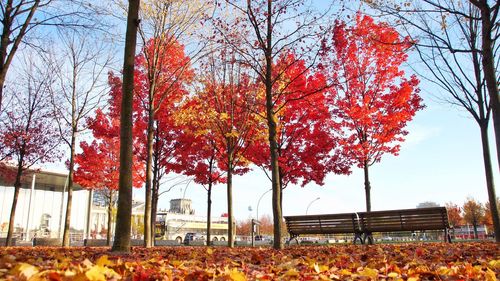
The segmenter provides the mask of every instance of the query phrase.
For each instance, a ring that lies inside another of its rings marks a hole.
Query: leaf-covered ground
[[[361,245],[292,247],[281,251],[276,251],[270,248],[237,248],[231,249],[223,247],[208,248],[204,247],[159,247],[151,249],[134,248],[131,255],[114,255],[109,253],[106,248],[90,248],[20,247],[0,248],[0,280],[238,280],[423,280],[497,280],[500,276],[500,244],[492,243],[439,243],[415,244],[361,246]]]

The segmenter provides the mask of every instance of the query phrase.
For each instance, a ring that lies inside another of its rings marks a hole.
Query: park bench
[[[408,231],[443,230],[445,241],[451,242],[448,230],[449,226],[447,212],[445,207],[434,207],[430,208],[424,208],[367,212],[337,214],[294,216],[285,216],[285,220],[290,237],[290,241],[303,234],[341,234],[354,233],[354,244],[358,239],[363,244],[366,242],[373,245],[373,233]]]
[[[60,247],[62,244],[62,239],[58,238],[39,238],[35,237],[34,239],[33,237],[32,244],[34,246],[51,246]]]
[[[360,218],[356,213],[345,213],[341,214],[310,215],[298,216],[284,216],[287,228],[290,235],[288,242],[298,238],[299,235],[306,234],[339,234],[352,233],[355,235],[354,240],[354,244],[358,238],[362,244],[363,242],[362,238],[363,230]]]
[[[373,244],[373,238],[372,233],[379,232],[418,231],[435,230],[444,230],[444,240],[450,242],[451,242],[451,238],[448,232],[449,226],[447,211],[445,207],[432,207],[430,208],[423,208],[383,211],[365,212],[359,214],[363,225],[364,241],[368,240],[369,244]]]

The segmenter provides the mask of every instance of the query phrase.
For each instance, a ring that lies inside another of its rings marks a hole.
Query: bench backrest
[[[293,235],[308,234],[319,234],[342,233],[350,233],[359,232],[361,225],[355,213],[347,213],[345,214],[312,215],[298,216],[284,216],[288,232]]]
[[[449,227],[447,212],[446,207],[433,207],[431,208],[423,208],[399,210],[379,211],[358,213],[361,218],[363,229],[363,231],[376,232],[405,231],[432,230],[441,230]]]
[[[442,230],[450,227],[449,226],[447,211],[445,207],[426,208],[394,210],[352,213],[293,216],[284,216],[288,232],[292,235],[309,234],[324,234],[347,233],[372,232],[408,231],[427,230]]]

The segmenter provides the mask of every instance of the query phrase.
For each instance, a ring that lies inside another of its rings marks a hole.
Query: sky
[[[384,210],[416,207],[419,203],[430,201],[443,205],[448,201],[461,205],[470,196],[483,203],[488,200],[485,180],[479,129],[474,120],[464,111],[440,101],[435,97],[441,95],[434,86],[422,83],[421,92],[426,108],[418,112],[413,121],[409,123],[407,140],[402,145],[399,156],[385,155],[380,163],[375,163],[370,169],[372,210]],[[348,176],[328,175],[321,186],[310,184],[303,188],[291,185],[284,191],[283,208],[283,215],[298,215],[305,214],[308,207],[308,214],[320,214],[365,211],[365,200],[362,168],[353,167],[353,173]],[[259,215],[272,215],[271,192],[266,192],[271,188],[271,183],[262,170],[256,167],[245,176],[233,176],[233,201],[234,215],[237,220],[242,220]],[[159,209],[169,209],[169,200],[184,197],[192,200],[197,215],[206,215],[206,191],[200,186],[192,183],[188,186],[178,186],[160,196]],[[227,212],[226,189],[224,185],[214,186],[212,213],[218,215]],[[493,171],[499,171],[495,148],[491,147]],[[65,172],[62,163],[44,165],[47,169]],[[143,190],[134,190],[135,199],[143,200],[144,194]],[[499,184],[499,173],[495,172],[495,185]],[[494,144],[494,136],[490,133],[490,143]]]

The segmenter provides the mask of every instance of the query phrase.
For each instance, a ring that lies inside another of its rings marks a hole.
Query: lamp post
[[[272,189],[272,188],[268,190],[263,193],[260,197],[257,204],[256,211],[256,220],[259,221],[259,207],[261,199],[265,196],[264,195],[273,190]],[[260,226],[258,226],[258,230],[257,232],[259,236],[260,234]]]
[[[319,197],[317,197],[317,198],[311,201],[308,205],[306,209],[306,216],[308,213],[309,208],[312,204],[313,203],[321,198]]]

